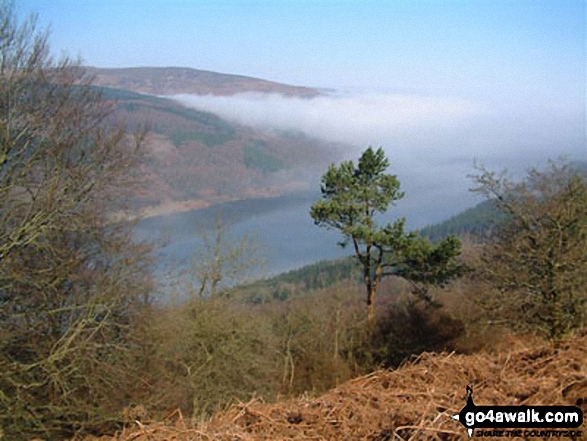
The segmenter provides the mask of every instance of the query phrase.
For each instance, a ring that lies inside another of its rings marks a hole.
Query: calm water
[[[216,217],[220,216],[227,226],[226,243],[237,242],[245,235],[259,247],[259,253],[265,262],[262,266],[260,275],[271,275],[297,268],[316,261],[341,257],[349,254],[350,250],[343,250],[336,244],[341,238],[340,233],[315,226],[309,214],[310,205],[319,197],[313,194],[302,194],[287,197],[258,199],[226,203],[205,209],[145,219],[136,226],[136,237],[141,240],[154,240],[163,246],[158,252],[160,268],[170,269],[186,267],[192,258],[196,258],[203,251],[202,233],[212,233]]]
[[[204,252],[202,233],[210,235],[218,215],[222,218],[227,227],[225,244],[236,243],[245,235],[259,248],[259,255],[265,263],[256,271],[255,279],[295,269],[320,260],[338,258],[352,254],[351,248],[343,249],[336,244],[343,238],[340,232],[317,227],[309,215],[310,205],[320,197],[316,192],[296,195],[225,203],[205,209],[145,219],[136,226],[136,237],[141,240],[154,241],[162,245],[157,252],[158,262],[158,274],[175,273],[187,268],[192,259],[196,259]],[[407,198],[390,210],[393,215],[381,216],[380,223],[387,223],[400,216],[406,216],[408,229],[415,229],[447,218],[466,207],[467,200],[455,201],[432,193],[429,197]]]

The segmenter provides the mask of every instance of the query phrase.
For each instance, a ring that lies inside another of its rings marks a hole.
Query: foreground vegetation
[[[350,226],[346,237],[370,248],[381,246],[380,254],[368,257],[397,270],[392,276],[377,275],[377,297],[371,296],[368,310],[360,293],[377,269],[364,255],[358,266],[350,261],[310,268],[302,275],[282,275],[277,284],[264,282],[237,288],[223,282],[238,280],[238,273],[251,264],[245,242],[226,252],[218,244],[223,236],[209,237],[207,252],[196,257],[192,284],[178,287],[190,299],[180,304],[159,305],[151,301],[156,293],[150,276],[149,248],[131,241],[132,224],[113,224],[109,215],[123,208],[138,179],[135,172],[142,159],[144,133],[130,134],[113,122],[112,108],[71,60],[53,61],[48,56],[47,36],[36,32],[33,20],[19,25],[10,2],[0,4],[0,364],[0,438],[62,440],[76,436],[112,434],[137,421],[160,420],[177,408],[191,423],[204,420],[238,400],[246,402],[261,395],[267,402],[301,394],[312,396],[379,368],[394,368],[411,356],[426,351],[454,350],[472,353],[512,331],[524,331],[559,341],[585,325],[587,261],[587,188],[585,176],[563,163],[554,163],[546,170],[532,170],[525,181],[515,183],[482,168],[476,179],[477,187],[503,215],[481,243],[464,241],[460,256],[454,240],[446,242],[452,263],[465,270],[463,278],[429,284],[425,296],[413,296],[413,281],[423,281],[415,270],[434,276],[437,263],[446,261],[442,246],[433,246],[399,227],[370,231],[371,221],[364,219],[359,231]],[[398,244],[417,244],[399,260],[382,261],[382,251]],[[332,220],[325,204],[314,211],[318,222]],[[368,183],[358,193],[373,190]],[[357,208],[352,204],[342,218]]]
[[[513,403],[530,406],[567,405],[582,408],[583,412],[587,411],[587,389],[584,367],[587,363],[587,336],[583,333],[556,347],[539,339],[528,336],[506,339],[498,352],[483,352],[470,355],[425,353],[394,371],[378,370],[368,375],[351,380],[317,397],[305,396],[273,403],[265,403],[259,399],[238,403],[204,423],[194,426],[188,423],[178,411],[174,413],[164,422],[136,422],[115,436],[103,440],[135,441],[256,440],[261,439],[284,440],[312,439],[317,440],[362,439],[370,440],[415,439],[427,441],[468,439],[465,428],[451,417],[462,409],[467,399],[465,384],[473,387],[476,405],[501,405]],[[568,436],[563,438],[578,439],[584,437],[585,429],[581,426]],[[527,436],[522,439],[552,439],[545,436]],[[513,439],[505,435],[492,438],[500,440]]]
[[[49,60],[46,34],[36,32],[33,19],[18,25],[10,2],[1,2],[0,7],[0,380],[0,431],[9,439],[27,439],[34,436],[61,440],[79,431],[110,430],[116,422],[119,407],[137,387],[134,372],[142,368],[142,361],[136,355],[143,345],[139,339],[149,295],[146,250],[130,241],[130,226],[107,224],[107,213],[120,208],[133,180],[134,166],[139,158],[143,134],[131,135],[107,121],[111,110],[89,86],[83,72],[69,60],[53,61]]]

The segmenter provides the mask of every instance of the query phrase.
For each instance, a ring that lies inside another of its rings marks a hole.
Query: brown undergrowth
[[[309,440],[454,440],[467,438],[464,428],[449,416],[459,412],[466,402],[466,385],[473,386],[475,403],[479,405],[580,405],[586,412],[587,394],[587,330],[557,345],[542,342],[532,338],[513,338],[508,340],[503,349],[494,353],[486,352],[470,355],[425,353],[394,371],[380,371],[349,381],[317,398],[304,397],[276,403],[263,403],[260,399],[237,404],[197,427],[191,427],[178,412],[173,414],[168,421],[143,425],[137,422],[114,438],[102,438],[102,441],[156,441],[229,440],[233,441],[302,439]]]

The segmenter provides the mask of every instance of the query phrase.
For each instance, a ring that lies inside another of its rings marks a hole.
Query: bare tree
[[[479,168],[480,173],[474,179],[478,186],[475,190],[492,200],[496,208],[505,215],[505,220],[496,230],[494,240],[484,248],[482,260],[477,276],[496,289],[490,295],[484,296],[481,300],[492,320],[503,323],[514,329],[540,333],[552,339],[559,339],[573,329],[585,325],[587,298],[586,284],[587,280],[587,186],[585,176],[565,162],[551,162],[545,170],[531,169],[523,182],[511,182],[504,173],[499,175],[484,168]]]
[[[243,283],[248,273],[262,263],[258,247],[253,240],[246,236],[242,236],[235,243],[230,243],[229,232],[228,228],[221,217],[216,217],[212,231],[202,231],[201,236],[203,248],[193,259],[192,266],[192,273],[195,283],[198,297],[214,297],[228,293],[229,288],[236,283]]]
[[[104,101],[76,63],[66,59],[56,62],[49,57],[47,33],[37,32],[34,17],[22,23],[16,19],[13,3],[4,1],[0,6],[0,430],[13,439],[41,436],[45,438],[62,438],[90,428],[105,427],[113,423],[118,406],[128,400],[129,373],[137,358],[131,353],[136,346],[133,330],[147,295],[148,282],[143,249],[131,243],[128,225],[109,223],[108,213],[118,208],[133,179],[133,165],[138,161],[142,136],[129,137],[122,128],[113,128],[110,105]]]

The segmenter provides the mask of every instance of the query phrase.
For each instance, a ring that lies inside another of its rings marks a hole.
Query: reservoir
[[[158,279],[170,274],[172,280],[178,280],[176,274],[190,267],[192,260],[206,253],[202,235],[213,236],[216,219],[220,217],[225,225],[223,249],[235,246],[245,235],[258,250],[256,254],[263,262],[252,275],[253,279],[267,277],[298,268],[322,260],[340,258],[353,254],[352,245],[343,249],[337,244],[344,238],[339,231],[316,226],[309,214],[311,204],[320,198],[319,192],[305,192],[276,198],[263,198],[223,203],[207,208],[143,219],[135,227],[135,239],[153,242],[158,246],[155,255],[157,260],[156,269]],[[432,197],[406,198],[390,209],[388,214],[377,216],[381,225],[391,222],[401,216],[407,217],[407,229],[420,228],[447,218],[455,213],[455,201],[447,205],[447,198],[441,198],[433,193]],[[463,197],[459,202],[466,208],[467,200]]]
[[[353,252],[349,248],[343,249],[336,244],[342,239],[342,235],[337,231],[316,226],[309,214],[311,204],[319,198],[318,194],[302,193],[278,198],[265,198],[223,203],[204,209],[142,219],[135,228],[135,237],[139,240],[147,240],[159,245],[156,255],[157,259],[157,268],[162,271],[173,271],[188,267],[192,259],[196,259],[203,251],[203,235],[213,235],[216,219],[220,217],[225,225],[224,246],[237,244],[245,235],[258,250],[257,254],[264,262],[258,270],[258,277],[264,277],[295,269],[320,260],[337,258],[349,255]]]

